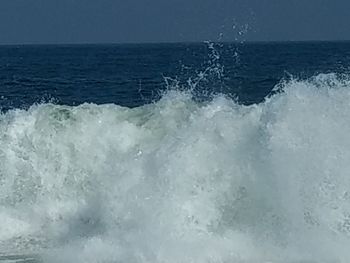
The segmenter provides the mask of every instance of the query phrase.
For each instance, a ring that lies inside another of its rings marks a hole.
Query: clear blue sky
[[[123,0],[0,0],[0,44],[35,43],[110,43],[133,42],[164,42],[218,40],[261,40],[265,41],[274,40],[350,40],[350,0]],[[239,36],[239,32],[248,24],[248,33]]]

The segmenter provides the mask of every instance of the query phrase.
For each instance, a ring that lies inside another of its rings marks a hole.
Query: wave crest
[[[0,221],[0,246],[9,251],[28,250],[41,253],[47,262],[227,262],[329,260],[347,261],[350,257],[347,251],[350,241],[350,179],[348,175],[350,154],[350,121],[350,83],[346,76],[323,74],[308,80],[293,80],[280,83],[282,90],[258,105],[244,106],[220,95],[208,102],[197,104],[187,92],[169,91],[156,103],[132,109],[111,104],[107,105],[85,104],[73,107],[50,104],[33,105],[29,110],[12,110],[0,116]]]

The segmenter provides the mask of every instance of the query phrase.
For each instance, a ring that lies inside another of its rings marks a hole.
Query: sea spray
[[[50,104],[34,105],[27,110],[11,110],[0,115],[0,247],[2,253],[27,253],[40,254],[43,262],[299,262],[303,261],[326,262],[348,262],[350,258],[348,250],[350,243],[350,162],[350,121],[350,82],[347,77],[334,74],[322,74],[307,80],[292,80],[284,82],[278,92],[259,104],[244,106],[220,94],[209,101],[195,102],[190,92],[169,90],[158,102],[133,109],[111,104],[102,105],[88,104],[73,107]]]

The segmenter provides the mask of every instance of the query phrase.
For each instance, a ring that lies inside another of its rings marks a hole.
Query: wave
[[[84,104],[74,107],[49,104],[34,105],[27,110],[12,110],[0,115],[0,248],[3,253],[39,253],[45,262],[296,262],[308,260],[318,262],[348,262],[350,255],[348,248],[350,244],[350,120],[350,78],[334,74],[322,74],[307,80],[293,80],[281,82],[273,95],[260,104],[244,106],[222,95],[205,102],[196,102],[189,92],[171,90],[167,92],[158,102],[133,109],[111,104],[106,105]]]

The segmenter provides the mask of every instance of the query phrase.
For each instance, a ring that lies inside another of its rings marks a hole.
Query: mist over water
[[[350,80],[347,74],[319,74],[305,80],[293,79],[281,82],[275,89],[275,93],[260,103],[246,106],[223,95],[216,95],[213,99],[197,102],[189,91],[168,90],[158,102],[134,108],[121,107],[115,104],[84,104],[77,106],[57,105],[48,103],[31,106],[28,110],[14,109],[2,114],[0,120],[0,244],[1,254],[38,254],[44,262],[306,262],[348,262],[350,239],[350,178],[348,174],[350,170],[350,121]]]

